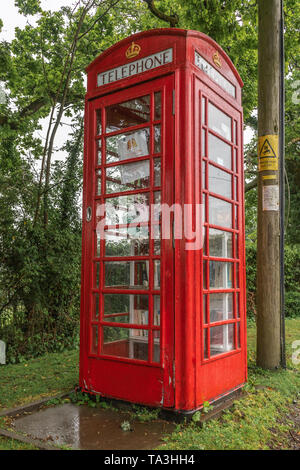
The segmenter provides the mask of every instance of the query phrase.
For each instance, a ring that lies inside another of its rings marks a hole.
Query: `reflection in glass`
[[[232,228],[232,207],[231,203],[229,203],[220,199],[209,196],[209,220],[210,224],[220,226]]]
[[[153,324],[156,326],[160,326],[160,295],[154,295],[153,298]]]
[[[209,165],[209,187],[210,191],[220,195],[229,199],[231,199],[232,193],[232,176],[228,173],[219,169],[212,165]]]
[[[214,356],[230,351],[234,349],[234,324],[223,325],[217,326],[210,328],[210,356]]]
[[[147,325],[149,321],[149,304],[148,295],[118,294],[104,294],[104,320],[110,322],[115,322]]]
[[[148,330],[116,327],[109,327],[105,326],[103,329],[103,341],[100,353],[112,356],[143,360],[148,360]]]
[[[211,293],[210,296],[210,321],[211,323],[220,321],[224,321],[229,319],[233,319],[233,293],[219,293],[221,294]]]
[[[208,158],[213,161],[229,169],[232,169],[231,146],[221,140],[213,135],[209,133],[208,144],[208,151],[209,153]]]
[[[225,289],[233,287],[233,270],[232,263],[228,262],[210,261],[209,264],[209,273],[210,289]]]
[[[155,158],[154,161],[154,186],[160,186],[161,184],[161,159],[159,158]]]
[[[93,354],[97,354],[98,352],[98,325],[92,325],[92,330],[91,353]]]
[[[150,186],[150,165],[148,160],[144,161],[141,161],[106,168],[106,193],[110,193],[126,191],[130,191],[138,189],[146,188]]]
[[[155,92],[154,96],[155,102],[155,114],[154,119],[156,120],[160,120],[161,118],[161,92],[159,91],[160,92]]]
[[[149,261],[112,261],[104,263],[105,267],[105,287],[124,289],[148,289],[149,285]]]
[[[232,132],[231,131],[231,118],[209,102],[208,111],[208,124],[210,128],[214,131],[218,133],[226,139],[231,141]]]
[[[93,320],[97,320],[99,317],[99,295],[98,293],[94,293],[93,296],[92,314],[92,318]]]
[[[160,260],[154,260],[154,289],[159,289],[160,287]]]
[[[223,258],[233,258],[232,247],[232,237],[233,237],[232,233],[210,228],[209,231],[209,244],[210,256],[213,256]]]
[[[123,129],[127,127],[134,126],[149,122],[150,118],[150,95],[137,98],[124,102],[111,105],[106,108],[106,133],[111,132]]]
[[[161,127],[160,125],[156,125],[155,127],[154,125],[154,153],[160,153],[161,151]]]
[[[149,193],[143,193],[141,194],[137,194],[121,196],[106,199],[106,224],[109,225],[125,224],[145,222],[149,222]]]
[[[98,135],[102,134],[102,125],[101,118],[102,114],[101,109],[97,109],[96,112],[96,134]]]
[[[101,170],[97,170],[96,173],[96,195],[101,195]]]
[[[203,297],[203,323],[207,323],[207,294],[204,294]]]
[[[105,231],[105,256],[144,256],[149,255],[149,231],[148,226],[130,226],[126,228],[112,228]]]
[[[132,158],[136,158],[149,155],[149,147],[150,133],[149,128],[143,128],[135,131],[117,135],[106,138],[106,163],[111,163],[118,162],[121,160],[126,160]]]
[[[94,276],[93,287],[97,289],[99,286],[100,270],[100,263],[94,263]]]
[[[155,363],[159,363],[160,361],[160,331],[158,330],[153,330],[153,354],[152,361]]]

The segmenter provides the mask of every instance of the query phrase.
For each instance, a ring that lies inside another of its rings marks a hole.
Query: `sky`
[[[34,17],[25,18],[24,16],[19,14],[17,9],[14,4],[16,0],[4,0],[0,13],[0,17],[4,23],[2,31],[0,33],[0,40],[11,41],[14,37],[14,33],[15,27],[24,28],[28,20],[32,26],[35,22]],[[57,10],[64,5],[72,6],[74,4],[74,0],[41,0],[41,5],[44,10]],[[64,143],[66,135],[66,130],[64,125],[60,130],[60,135],[57,136],[58,140],[57,141],[58,146]],[[244,132],[244,144],[246,144],[252,139],[253,134],[248,128]],[[60,159],[65,158],[63,153],[58,153],[55,158]],[[48,120],[47,119],[42,122],[44,128],[47,124]],[[39,135],[43,136],[44,132],[42,131]]]

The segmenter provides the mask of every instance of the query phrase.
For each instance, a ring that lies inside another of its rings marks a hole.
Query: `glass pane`
[[[213,161],[229,169],[232,169],[231,146],[221,140],[213,135],[209,133],[208,144],[208,158]]]
[[[155,100],[155,115],[154,119],[156,120],[160,120],[161,118],[161,92],[155,92],[154,96]]]
[[[106,170],[106,193],[112,193],[116,192],[129,191],[146,188],[150,186],[150,164],[148,160],[144,161],[136,162],[118,166],[108,167]]]
[[[153,355],[152,360],[153,362],[158,363],[160,362],[160,331],[156,330],[153,330]]]
[[[102,163],[102,150],[100,146],[101,144],[100,140],[99,142],[98,152],[97,163],[99,165],[103,164]]]
[[[239,301],[240,299],[238,291],[236,294],[236,306],[237,318],[240,318],[240,305]]]
[[[150,133],[149,128],[146,128],[135,131],[106,138],[106,163],[111,163],[132,158],[136,158],[149,155],[149,143]]]
[[[108,198],[105,205],[106,209],[106,224],[109,225],[125,224],[147,222],[149,221],[149,193],[142,193],[144,194],[139,194],[120,196],[113,198]]]
[[[209,165],[209,190],[226,198],[231,199],[232,197],[232,176],[229,174],[217,168],[212,165]]]
[[[238,321],[237,326],[237,348],[240,348],[241,347],[240,336],[240,324]]]
[[[99,295],[100,294],[96,293],[94,294],[93,295],[92,315],[92,320],[97,320],[99,317]]]
[[[91,353],[93,354],[97,354],[98,352],[98,325],[92,325],[92,329],[91,334],[92,332],[91,345]]]
[[[154,200],[153,211],[152,220],[155,221],[155,222],[160,220],[161,216],[161,191],[155,191],[154,194]]]
[[[208,357],[208,330],[206,329],[204,329],[203,334],[203,341],[204,345],[203,343],[204,355],[204,359],[207,359]]]
[[[103,134],[102,133],[102,125],[101,118],[102,114],[101,109],[97,109],[96,112],[96,131],[97,135]]]
[[[159,225],[152,225],[152,237],[154,240],[154,255],[160,255],[161,251],[161,226]]]
[[[210,294],[210,321],[211,323],[215,322],[228,320],[233,318],[233,293],[222,293],[218,294],[212,293],[214,294]]]
[[[206,162],[204,161],[202,161],[202,188],[205,189],[206,189]]]
[[[154,186],[160,186],[161,184],[161,159],[159,158],[155,158],[154,161]]]
[[[105,287],[124,289],[129,289],[133,288],[138,289],[148,288],[149,284],[149,261],[129,261],[125,262],[121,261],[112,261],[110,262],[105,262]]]
[[[234,263],[214,261],[209,261],[209,267],[210,275],[209,273],[210,285],[210,289],[228,289],[233,287],[233,269],[232,264]]]
[[[149,303],[147,295],[139,295],[117,294],[104,294],[104,317],[105,321],[114,322],[138,324],[148,324],[149,318]]]
[[[154,295],[153,298],[153,307],[154,311],[153,316],[153,324],[157,326],[160,326],[160,296],[158,295]]]
[[[202,129],[202,156],[206,157],[206,133],[205,129]]]
[[[218,133],[226,139],[231,141],[232,132],[231,131],[231,118],[209,102],[208,111],[208,124],[210,128],[214,131]]]
[[[205,109],[206,107],[206,101],[204,97],[202,97],[202,121],[205,125],[206,121]]]
[[[207,289],[207,261],[203,261],[203,288],[206,289]]]
[[[101,353],[113,356],[144,360],[148,360],[148,330],[116,327],[103,327],[103,342],[101,350]]]
[[[97,233],[96,231],[95,238],[95,255],[96,257],[100,257],[100,243],[101,239],[100,237],[100,233]]]
[[[207,296],[205,293],[203,296],[203,322],[206,323],[207,323]]]
[[[234,349],[234,324],[229,324],[227,325],[217,326],[210,328],[210,356],[214,356],[230,351]]]
[[[155,126],[154,127],[154,153],[160,153],[161,151],[161,126],[159,125]]]
[[[160,287],[160,260],[155,260],[154,263],[154,289],[159,289]]]
[[[115,104],[107,107],[106,110],[106,133],[111,132],[123,129],[131,126],[135,126],[141,124],[146,123],[150,121],[150,96],[149,95],[138,98],[135,98],[131,100],[124,102]]]
[[[220,257],[225,258],[233,258],[232,247],[232,240],[233,236],[232,233],[219,230],[215,229],[209,229],[209,244],[210,256]]]
[[[96,195],[101,195],[101,170],[97,170],[96,173]]]
[[[147,226],[132,226],[134,227],[122,228],[112,228],[106,231],[105,232],[105,256],[144,256],[149,255],[149,230]]]
[[[209,220],[210,224],[214,225],[227,227],[232,228],[232,205],[225,201],[213,197],[209,197]]]

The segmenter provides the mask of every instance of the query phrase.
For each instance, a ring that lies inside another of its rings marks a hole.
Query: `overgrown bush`
[[[300,249],[299,245],[285,245],[285,312],[286,316],[291,317],[300,316]],[[247,315],[251,317],[256,315],[256,258],[257,252],[255,243],[246,243],[246,265],[247,287]]]

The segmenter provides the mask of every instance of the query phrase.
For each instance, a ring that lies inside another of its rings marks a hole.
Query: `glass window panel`
[[[106,168],[106,193],[110,193],[126,191],[133,191],[133,190],[146,188],[150,186],[150,165],[149,160],[147,160],[116,166]]]
[[[91,345],[91,353],[93,354],[97,354],[98,352],[98,325],[92,325],[92,329],[91,334],[92,332]]]
[[[204,355],[204,359],[208,359],[208,329],[204,329],[203,334],[203,343]]]
[[[206,187],[206,162],[204,161],[202,161],[202,188],[205,189]]]
[[[233,236],[232,233],[219,230],[215,229],[209,229],[209,246],[210,256],[225,258],[233,258],[232,247],[232,240]]]
[[[154,289],[159,289],[160,287],[160,260],[155,260],[154,263]]]
[[[153,221],[159,221],[161,218],[161,191],[155,191],[154,193],[154,197],[153,214]]]
[[[236,148],[234,151],[234,159],[235,171],[237,174],[239,166],[238,157],[238,152]]]
[[[147,95],[142,97],[137,98],[124,102],[115,104],[107,107],[106,110],[106,133],[111,132],[123,129],[129,127],[139,125],[150,121],[150,97],[151,96]]]
[[[105,262],[105,287],[124,289],[148,289],[149,285],[149,261],[129,261],[125,262],[121,261],[113,261],[109,262]]]
[[[113,322],[113,321],[117,322],[148,325],[149,319],[149,304],[148,295],[108,294],[104,294],[104,317],[105,321]]]
[[[238,321],[237,326],[237,347],[240,348],[241,348],[240,333],[240,324]]]
[[[206,289],[207,289],[207,261],[203,261],[203,288]]]
[[[155,158],[154,161],[154,186],[161,186],[161,159],[159,158]]]
[[[96,232],[95,235],[95,255],[96,257],[100,257],[100,243],[101,239],[100,237],[100,233]]]
[[[206,121],[206,116],[205,111],[206,105],[206,101],[204,97],[202,97],[202,121],[205,125]]]
[[[160,255],[161,251],[161,226],[159,225],[152,225],[152,237],[154,240],[154,255]]]
[[[154,125],[154,153],[160,153],[161,151],[161,127],[160,125],[156,125],[155,127]]]
[[[231,200],[232,196],[232,175],[213,166],[214,165],[209,165],[209,190],[214,193],[219,194]]]
[[[105,327],[103,329],[103,341],[101,351],[102,354],[113,356],[144,360],[148,360],[148,331],[143,329],[138,329],[115,327]]]
[[[236,263],[236,288],[239,288],[239,273],[240,275],[239,268],[239,263]]]
[[[231,228],[232,226],[232,204],[222,200],[209,196],[209,220],[210,224],[220,226]]]
[[[102,114],[101,109],[97,109],[96,112],[96,131],[97,135],[103,134],[102,133],[102,123],[101,118]]]
[[[93,298],[92,313],[92,318],[93,320],[97,320],[99,317],[99,295],[100,294],[97,293],[93,294]]]
[[[155,115],[154,119],[156,120],[160,120],[161,118],[161,92],[155,92],[154,96],[155,100]]]
[[[221,140],[213,135],[209,133],[208,142],[208,158],[213,161],[229,169],[232,169],[231,146]]]
[[[101,170],[97,170],[96,173],[96,195],[101,195]]]
[[[98,144],[97,159],[97,164],[100,165],[102,164],[102,155],[101,142],[100,140]]]
[[[221,294],[211,293],[210,296],[210,323],[227,320],[233,318],[233,293],[219,293]]]
[[[111,163],[129,159],[136,158],[149,155],[149,145],[150,133],[149,128],[145,128],[123,134],[118,135],[109,137],[106,138],[106,163]]]
[[[153,321],[154,325],[159,326],[160,326],[160,296],[158,295],[154,295],[153,298],[153,312],[154,310],[153,317]]]
[[[236,306],[237,318],[240,318],[240,297],[238,291],[236,294]]]
[[[210,353],[211,357],[220,354],[230,351],[234,349],[234,324],[230,324],[224,325],[217,326],[210,328]]]
[[[206,133],[205,129],[202,129],[202,156],[205,157],[206,157]]]
[[[233,263],[225,262],[213,261],[209,261],[209,271],[210,289],[228,289],[233,287]]]
[[[106,224],[109,225],[125,224],[147,222],[149,221],[149,193],[142,193],[144,194],[139,194],[120,196],[113,198],[107,198],[105,206],[106,208]]]
[[[125,228],[112,228],[106,231],[105,232],[105,256],[144,256],[149,255],[149,228],[146,226],[132,226]]]
[[[207,323],[207,294],[204,294],[203,297],[203,322],[206,323]]]
[[[231,118],[209,102],[208,111],[208,124],[210,128],[214,131],[218,133],[225,138],[231,141],[232,134],[231,129]]]
[[[153,330],[153,354],[152,361],[155,363],[160,363],[160,331],[158,330]]]
[[[207,256],[207,230],[206,226],[203,226],[203,255],[206,256]]]

